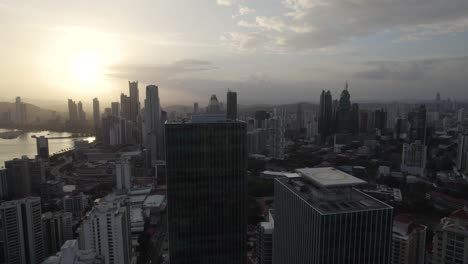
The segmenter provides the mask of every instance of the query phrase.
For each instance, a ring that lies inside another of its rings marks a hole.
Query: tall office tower
[[[286,145],[286,141],[284,135],[285,131],[284,120],[284,115],[285,115],[284,111],[279,110],[275,109],[274,114],[268,121],[268,131],[267,140],[266,145],[267,143],[268,156],[273,158],[280,159],[284,159],[284,152]]]
[[[111,113],[114,117],[115,116],[119,117],[120,115],[121,109],[120,111],[120,106],[119,102],[111,102]]]
[[[42,215],[42,227],[44,239],[44,246],[45,256],[53,255],[58,252],[65,241],[73,239],[72,222],[72,213],[56,212],[47,212]]]
[[[45,256],[44,252],[43,233],[41,222],[41,203],[39,197],[28,197],[23,199],[2,202],[0,205],[0,251],[1,249],[0,260],[0,264],[39,264],[44,260]]]
[[[16,97],[15,106],[15,123],[20,125],[24,125],[26,122],[26,114],[27,116],[26,109],[26,104],[21,102],[21,97]]]
[[[86,115],[83,109],[83,105],[81,101],[79,101],[77,106],[78,118],[79,121],[85,121],[86,119]]]
[[[130,110],[129,115],[130,113],[129,119],[134,122],[138,122],[138,117],[140,113],[140,105],[139,96],[138,81],[133,82],[129,81],[129,88],[130,106]]]
[[[427,157],[427,146],[422,144],[419,140],[409,144],[407,143],[403,144],[402,156],[401,167],[401,171],[408,174],[420,176],[425,176]]]
[[[120,114],[123,118],[128,119],[130,120],[131,102],[130,97],[126,95],[123,93],[121,93],[120,100]]]
[[[304,127],[304,112],[303,107],[301,103],[300,102],[297,106],[296,115],[296,130],[300,133]]]
[[[387,125],[387,112],[383,109],[379,109],[375,111],[374,112],[374,126],[375,128],[380,130],[383,131],[386,129]]]
[[[458,108],[457,115],[457,120],[459,123],[463,123],[464,121],[464,108],[460,108],[459,110]]]
[[[49,151],[48,138],[47,138],[43,136],[39,136],[41,137],[36,137],[37,155],[39,158],[47,160],[49,157]]]
[[[279,178],[275,180],[275,209],[273,245],[273,263],[277,264],[284,263],[294,264],[298,263],[321,264],[348,264],[352,263],[367,264],[389,264],[392,235],[392,214],[393,208],[382,202],[357,190],[354,186],[366,184],[366,182],[334,168],[307,168],[295,170],[301,177],[289,178]]]
[[[422,142],[424,145],[426,142],[426,109],[425,105],[420,105],[416,110],[409,113],[408,114],[408,120],[410,124],[410,139],[413,141],[418,140]]]
[[[457,158],[456,167],[457,165],[457,170],[463,173],[468,173],[468,131],[463,132],[465,133],[459,135],[458,143]]]
[[[195,102],[194,105],[194,111],[193,109],[194,112],[192,113],[197,114],[199,113],[199,106],[198,102]]]
[[[392,241],[391,264],[424,264],[425,256],[425,248],[427,227],[415,222],[407,215],[399,215],[394,218],[393,225]]]
[[[62,198],[63,207],[65,212],[69,212],[73,214],[71,215],[76,218],[80,219],[83,215],[88,205],[89,201],[89,197],[80,191],[79,193],[74,193],[67,195]]]
[[[319,134],[321,135],[322,139],[323,140],[324,140],[329,136],[332,134],[333,120],[333,110],[332,97],[330,91],[325,92],[323,90],[320,99],[319,125]]]
[[[112,115],[112,109],[110,108],[104,108],[103,117],[106,117]]]
[[[128,198],[125,196],[118,196],[111,194],[100,199],[86,215],[79,229],[79,238],[80,248],[86,250],[92,250],[104,258],[104,264],[111,264],[116,263],[123,264],[127,264],[131,263],[132,255],[131,233],[130,226],[130,210]]]
[[[368,110],[360,110],[359,115],[359,131],[362,133],[367,133],[369,130],[368,121],[369,123],[369,116],[370,114]]]
[[[120,158],[115,164],[116,168],[116,180],[117,190],[130,190],[131,186],[131,166],[130,161],[133,155],[132,153],[123,153]]]
[[[227,119],[233,120],[237,120],[237,93],[232,91],[228,91],[227,94]]]
[[[445,217],[441,219],[441,222],[434,232],[432,247],[432,252],[427,255],[426,263],[431,264],[445,264],[460,263],[464,264],[468,263],[468,234],[466,231],[466,226],[468,226],[468,213],[465,208],[453,212],[449,217]]]
[[[68,103],[69,117],[69,122],[73,124],[77,122],[78,118],[78,110],[77,105],[72,99],[68,99]]]
[[[206,112],[212,114],[220,113],[221,111],[220,105],[216,96],[216,95],[212,94],[210,98],[209,104],[208,104]]]
[[[166,172],[167,180],[169,238],[169,251],[171,264],[192,263],[214,263],[237,264],[246,262],[246,153],[246,124],[238,121],[226,121],[223,114],[215,115],[194,115],[191,122],[169,123],[165,124],[167,149]]]
[[[8,185],[7,170],[5,169],[0,168],[0,200],[6,200],[8,199],[9,191]]]
[[[146,138],[146,148],[149,152],[151,164],[151,167],[155,165],[157,160],[162,157],[162,153],[161,149],[164,142],[161,141],[161,134],[162,129],[161,124],[161,113],[160,106],[159,91],[158,86],[154,85],[148,85],[146,88],[145,111],[145,130]]]
[[[94,127],[96,131],[98,131],[100,127],[101,117],[100,111],[100,107],[98,98],[94,98],[93,101],[93,115]]]
[[[35,160],[27,158],[27,156],[24,156],[20,159],[16,159],[8,161],[5,161],[5,166],[7,170],[7,183],[9,188],[8,193],[8,197],[11,199],[16,199],[23,198],[29,196],[33,194],[39,196],[40,194],[40,186],[45,180],[45,164],[39,160]]]
[[[350,94],[348,90],[348,82],[346,82],[345,88],[342,92],[336,112],[336,119],[335,124],[336,127],[335,132],[338,133],[352,133],[352,126],[353,128],[352,121],[352,107],[350,99]]]
[[[268,221],[260,223],[258,227],[257,236],[256,255],[257,253],[256,260],[257,258],[256,264],[273,264],[273,244],[274,222],[274,213],[270,209],[268,217]]]
[[[352,105],[351,112],[351,126],[350,126],[352,135],[355,135],[359,134],[360,130],[359,129],[359,106],[357,103],[353,103]]]

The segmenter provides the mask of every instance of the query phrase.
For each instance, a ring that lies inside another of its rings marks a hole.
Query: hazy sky
[[[196,101],[206,104],[211,93],[216,93],[222,99],[227,88],[238,91],[240,104],[318,101],[320,89],[331,89],[335,97],[342,90],[345,80],[349,80],[352,100],[392,100],[433,98],[439,89],[444,97],[452,97],[461,100],[468,99],[468,0],[168,0],[128,1],[104,0],[94,1],[0,0],[0,99],[12,100],[14,96],[51,100],[63,100],[70,98],[89,101],[95,96],[104,101],[117,100],[121,91],[127,92],[129,79],[140,81],[140,93],[144,96],[144,85],[151,83],[159,85],[162,105],[185,104]]]

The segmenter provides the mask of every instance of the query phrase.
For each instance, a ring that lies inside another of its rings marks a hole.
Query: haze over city
[[[321,89],[331,89],[335,94],[342,90],[345,80],[349,80],[354,100],[363,101],[371,100],[386,101],[408,99],[423,100],[432,99],[437,91],[443,91],[444,96],[461,100],[468,99],[466,88],[468,81],[468,2],[464,0],[422,0],[410,1],[364,0],[332,1],[310,0],[259,0],[139,1],[72,1],[1,1],[0,2],[0,23],[2,31],[0,39],[1,100],[12,100],[15,96],[47,102],[72,97],[86,102],[97,96],[103,101],[116,100],[119,93],[127,89],[127,80],[139,80],[142,85],[157,83],[166,105],[206,101],[202,94],[223,93],[228,89],[236,89],[242,104],[269,103],[292,103],[302,101],[317,102]]]

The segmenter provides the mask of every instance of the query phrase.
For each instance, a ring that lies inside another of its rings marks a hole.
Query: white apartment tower
[[[91,210],[84,219],[79,231],[80,250],[93,250],[98,255],[104,258],[104,264],[129,264],[132,257],[132,251],[131,238],[129,208],[126,196],[118,196],[111,194],[103,198],[99,199]]]
[[[424,264],[425,256],[425,244],[427,227],[415,222],[407,215],[399,215],[394,218],[393,225],[392,241],[391,264]]]

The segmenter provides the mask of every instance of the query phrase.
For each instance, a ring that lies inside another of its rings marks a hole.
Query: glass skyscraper
[[[168,214],[169,232],[169,250],[171,264],[191,263],[236,264],[246,262],[246,149],[246,123],[235,121],[226,121],[224,115],[211,114],[204,116],[197,116],[190,122],[169,123],[165,125],[166,133]]]

